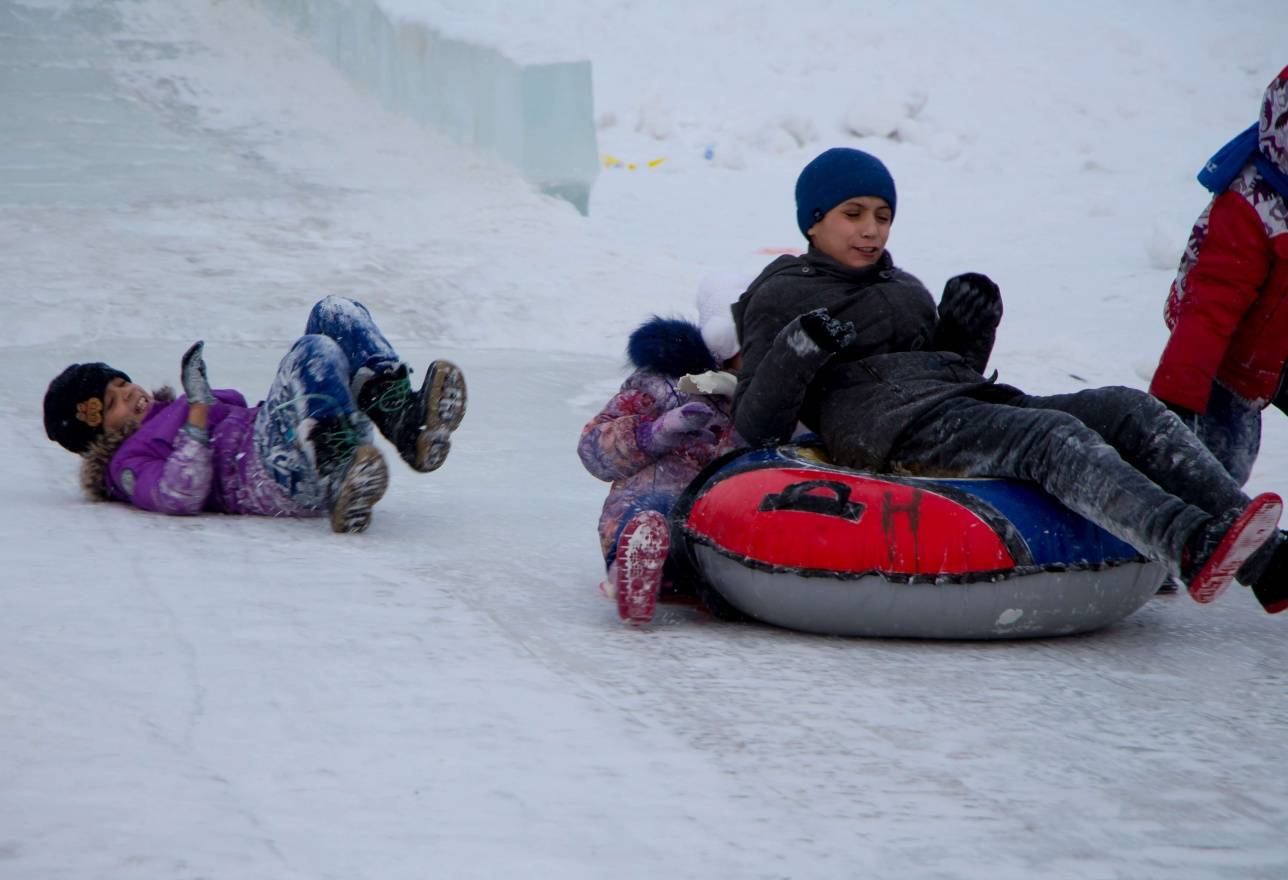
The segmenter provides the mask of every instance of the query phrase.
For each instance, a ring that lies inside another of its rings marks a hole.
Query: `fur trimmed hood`
[[[687,320],[654,316],[630,334],[627,350],[631,363],[637,368],[649,369],[667,376],[676,377],[718,369],[719,365],[706,344],[699,326]]]
[[[140,428],[141,422],[131,419],[119,429],[107,430],[94,440],[82,455],[82,463],[80,469],[80,484],[83,492],[92,501],[111,501],[106,479],[108,466],[123,442]],[[175,401],[175,391],[168,385],[153,391],[153,398],[155,402],[166,404]]]

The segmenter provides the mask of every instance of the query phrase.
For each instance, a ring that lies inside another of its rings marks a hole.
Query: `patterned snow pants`
[[[356,394],[367,377],[401,363],[363,304],[332,295],[315,304],[310,313],[304,335],[296,341],[279,365],[277,374],[256,418],[253,436],[254,449],[268,472],[297,504],[311,510],[326,510],[330,505],[345,467],[338,468],[329,479],[318,472],[312,433],[316,425],[326,422],[326,429],[346,432],[343,444],[350,452],[372,441],[372,424],[356,405]]]

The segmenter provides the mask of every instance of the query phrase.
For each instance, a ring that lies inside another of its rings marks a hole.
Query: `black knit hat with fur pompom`
[[[719,368],[715,357],[708,348],[699,327],[687,320],[654,316],[632,332],[628,340],[627,352],[631,362],[636,368],[648,368],[669,376],[678,377],[693,373],[700,373]]]
[[[72,452],[83,454],[93,440],[103,432],[104,391],[112,380],[120,378],[127,382],[131,381],[128,375],[101,362],[70,365],[51,382],[44,398],[44,420],[47,436]]]

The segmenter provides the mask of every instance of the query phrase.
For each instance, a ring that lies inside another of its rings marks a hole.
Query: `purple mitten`
[[[653,422],[641,422],[636,431],[636,438],[640,449],[649,454],[658,455],[671,451],[679,446],[697,443],[715,443],[716,436],[708,427],[716,415],[710,407],[700,402],[691,402],[666,412]]]

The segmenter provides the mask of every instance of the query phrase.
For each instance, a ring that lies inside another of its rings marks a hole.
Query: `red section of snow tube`
[[[881,572],[898,575],[951,575],[1010,570],[1016,564],[1000,537],[984,519],[956,501],[922,488],[836,471],[796,468],[768,468],[739,473],[719,481],[695,501],[686,523],[695,537],[748,561],[775,567],[843,573]]]

